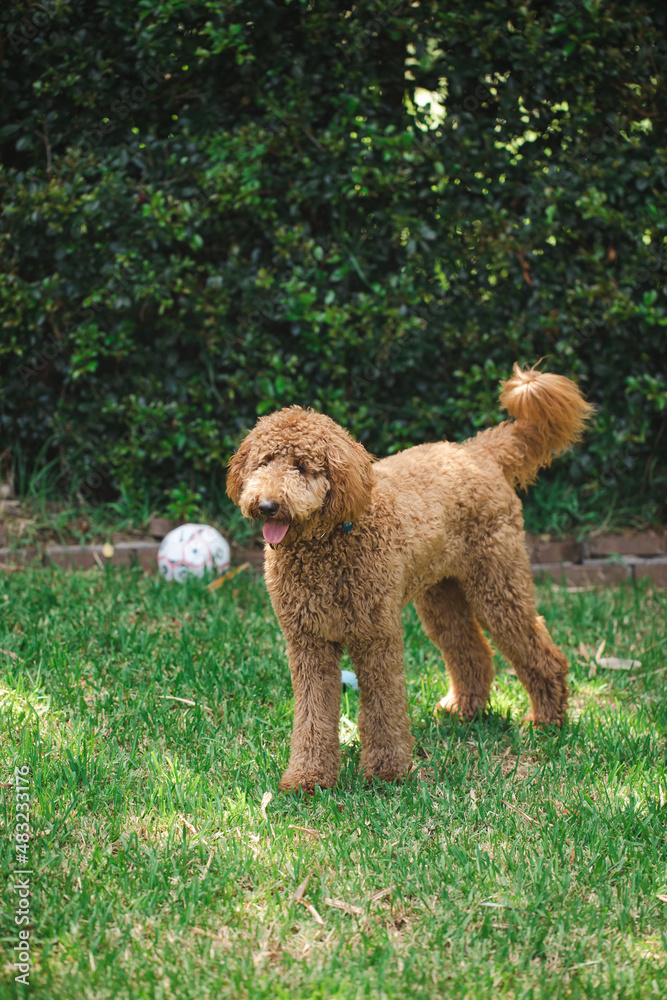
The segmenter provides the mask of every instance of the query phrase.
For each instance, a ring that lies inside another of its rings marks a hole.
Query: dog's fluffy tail
[[[578,388],[571,380],[555,374],[539,372],[534,368],[522,369],[515,363],[513,376],[501,384],[500,404],[514,419],[484,431],[465,443],[473,453],[483,452],[486,458],[497,463],[510,483],[525,487],[535,479],[540,468],[549,465],[554,457],[579,441],[595,409],[584,398]]]

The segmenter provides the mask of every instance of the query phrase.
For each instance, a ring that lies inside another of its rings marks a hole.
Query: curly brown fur
[[[410,771],[413,742],[409,727],[404,677],[401,610],[414,601],[428,635],[443,653],[451,686],[441,708],[470,718],[488,703],[493,677],[492,652],[482,628],[513,665],[531,700],[530,720],[537,724],[562,723],[568,703],[567,662],[535,611],[531,572],[524,541],[521,505],[512,485],[532,481],[538,469],[579,438],[592,410],[573,383],[563,377],[515,368],[513,377],[502,385],[501,403],[515,419],[483,432],[461,445],[442,442],[418,446],[377,462],[347,432],[327,416],[294,406],[261,418],[229,463],[228,493],[246,517],[264,520],[267,586],[287,644],[295,702],[291,757],[281,787],[310,791],[335,784],[339,767],[340,658],[346,646],[354,663],[360,687],[361,768],[366,779],[397,780]]]
[[[584,399],[578,387],[571,381],[555,374],[538,372],[535,368],[523,370],[515,363],[513,377],[501,384],[500,404],[516,420],[503,423],[480,433],[465,444],[473,451],[484,451],[500,466],[511,485],[517,484],[524,488],[536,479],[539,468],[548,466],[554,457],[579,441],[594,410]]]

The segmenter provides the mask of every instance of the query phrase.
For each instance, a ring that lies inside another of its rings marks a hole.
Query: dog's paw
[[[566,680],[563,679],[553,685],[538,698],[531,698],[531,708],[524,718],[522,723],[540,727],[553,726],[562,727],[565,720],[569,697],[569,690]]]
[[[301,791],[310,795],[314,794],[316,785],[323,789],[334,787],[338,775],[316,770],[311,771],[289,767],[282,776],[280,785],[283,791]]]
[[[471,720],[485,709],[486,702],[476,695],[460,695],[456,696],[450,692],[438,702],[434,710],[434,715],[439,716],[443,714],[458,715],[467,720]]]
[[[360,771],[364,779],[369,782],[376,779],[391,783],[404,780],[413,768],[411,754],[400,753],[393,747],[375,749],[366,753],[362,752],[360,763]]]
[[[544,728],[542,727],[554,726],[561,728],[565,720],[566,713],[564,708],[562,709],[555,709],[551,712],[537,714],[534,710],[529,711],[523,718],[522,723],[525,726],[532,724],[535,727]]]

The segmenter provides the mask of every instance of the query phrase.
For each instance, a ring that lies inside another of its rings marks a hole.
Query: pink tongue
[[[289,528],[289,524],[285,522],[273,520],[266,520],[263,526],[263,534],[266,541],[272,544],[276,544],[282,541]]]

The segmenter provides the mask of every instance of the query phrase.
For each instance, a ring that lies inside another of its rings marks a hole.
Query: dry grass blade
[[[606,639],[603,639],[599,645],[595,653],[592,657],[589,654],[587,661],[590,665],[588,675],[589,679],[593,679],[597,674],[599,664],[599,660],[606,645]]]
[[[198,831],[196,829],[189,821],[187,821],[183,815],[179,813],[178,817],[181,821],[190,834],[196,835]]]
[[[362,907],[348,903],[342,900],[334,899],[325,896],[325,903],[329,906],[350,914],[361,916],[365,913]]]
[[[385,888],[378,890],[371,895],[370,899],[371,903],[375,903],[380,901],[387,896],[391,894],[394,889],[394,885],[392,885]]]
[[[14,661],[19,659],[16,653],[10,650],[5,649],[0,647],[0,653],[7,656]]]
[[[177,696],[167,695],[163,695],[164,700],[173,701],[187,706],[188,707],[200,707],[204,711],[213,714],[213,710],[206,706],[201,705],[193,700]]]
[[[520,815],[526,820],[532,824],[538,824],[539,821],[511,803],[510,803],[503,799],[505,805],[516,812]],[[553,826],[553,824],[548,821],[546,825]]]
[[[190,706],[196,706],[196,702],[190,699],[183,698],[178,696],[164,695],[164,699],[174,701]]]
[[[231,569],[224,574],[207,585],[207,590],[212,591],[222,586],[224,583],[250,567],[250,562],[245,562],[238,567]]]
[[[538,821],[520,809],[507,801],[503,800],[505,805],[520,815],[526,820],[532,824],[536,824]]]
[[[294,901],[299,902],[303,902],[303,897],[309,882],[310,878],[310,874],[308,874],[304,880],[300,884],[297,888],[295,892],[293,897]]]
[[[308,901],[302,900],[302,903],[318,924],[323,927],[325,926],[325,922],[314,906],[310,903]]]
[[[664,903],[667,904],[667,895],[663,894],[658,894],[657,896],[658,900],[659,900]]]
[[[207,862],[203,871],[200,877],[200,881],[204,880],[210,869],[211,864],[214,854],[214,849],[211,849],[209,855]]]
[[[605,669],[614,670],[625,670],[629,671],[635,668],[641,667],[641,661],[634,659],[625,659],[614,657],[597,658],[597,665]]]
[[[309,873],[296,890],[293,897],[294,901],[304,906],[313,917],[318,924],[323,927],[325,926],[325,922],[314,906],[308,901],[304,897],[310,878],[310,874]]]
[[[507,909],[520,913],[528,914],[531,911],[517,907],[512,904],[506,904],[491,902],[483,902],[478,905],[482,908]]]
[[[580,641],[577,651],[578,656],[586,662],[588,663],[591,659],[591,654],[587,647]]]
[[[266,808],[270,802],[273,798],[273,794],[269,791],[266,791],[263,795],[260,807],[261,812],[263,817],[267,823],[269,822],[266,810]]]
[[[321,836],[319,832],[309,827],[304,827],[293,824],[289,824],[287,829],[292,829],[301,832],[305,833],[316,839],[320,840]]]
[[[191,927],[191,933],[211,939],[212,941],[227,942],[229,938],[228,928],[224,928],[223,933],[216,933],[197,927]]]

